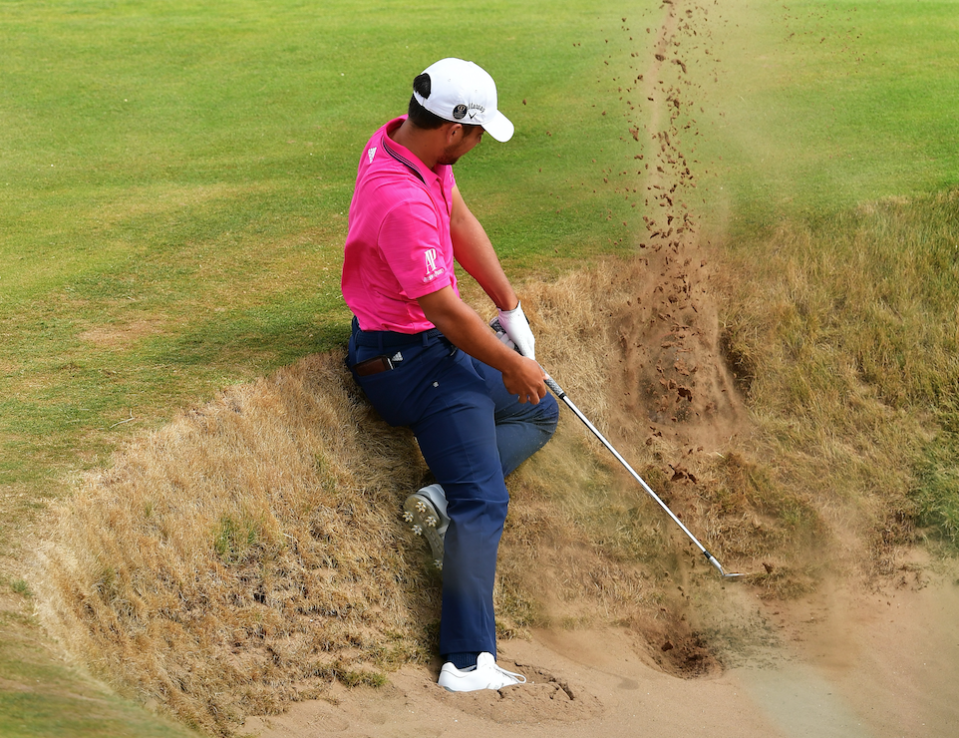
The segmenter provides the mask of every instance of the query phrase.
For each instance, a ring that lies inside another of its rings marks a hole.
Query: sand
[[[750,613],[749,621],[768,627],[771,644],[725,654],[730,665],[711,677],[684,680],[663,673],[644,656],[634,633],[619,629],[534,631],[528,639],[508,641],[501,646],[500,662],[529,676],[528,685],[470,694],[450,694],[435,684],[436,667],[406,667],[391,675],[389,685],[379,688],[336,688],[328,700],[296,704],[282,716],[248,718],[243,731],[266,738],[317,738],[346,735],[373,738],[412,736],[551,736],[602,736],[606,738],[646,735],[664,738],[701,736],[890,738],[902,736],[951,736],[959,734],[959,705],[954,694],[959,678],[959,582],[954,573],[935,575],[911,573],[877,591],[835,581],[807,600],[765,605],[744,589],[726,586],[731,608]]]

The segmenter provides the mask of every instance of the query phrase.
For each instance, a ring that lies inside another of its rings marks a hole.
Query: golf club
[[[699,541],[640,476],[583,414],[569,398],[560,386],[547,373],[545,383],[553,393],[567,405],[570,409],[590,430],[640,484],[643,488],[662,508],[698,548],[703,554],[709,563],[713,565],[724,579],[731,579],[744,576],[738,573],[726,573],[720,563]]]

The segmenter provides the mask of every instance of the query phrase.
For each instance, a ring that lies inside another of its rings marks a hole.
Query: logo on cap
[[[466,116],[468,109],[466,105],[462,104],[457,104],[454,108],[452,112],[453,118],[457,120],[462,120]]]

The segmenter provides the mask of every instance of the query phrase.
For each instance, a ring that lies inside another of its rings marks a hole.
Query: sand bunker
[[[718,676],[691,681],[674,679],[650,668],[635,652],[636,638],[622,629],[534,632],[530,640],[509,643],[506,649],[521,671],[528,662],[545,665],[551,674],[560,674],[572,696],[568,702],[550,682],[473,696],[448,694],[430,681],[434,674],[423,667],[408,667],[393,676],[385,689],[338,690],[326,701],[297,704],[282,716],[249,719],[244,728],[263,738],[327,738],[346,735],[386,738],[399,735],[489,736],[495,738],[518,735],[548,738],[663,736],[738,736],[742,738],[797,738],[801,736],[833,736],[837,738],[891,738],[904,735],[951,736],[959,719],[951,687],[959,676],[959,635],[953,615],[959,605],[959,589],[951,576],[876,593],[831,591],[828,587],[814,599],[799,601],[787,611],[779,605],[763,611],[769,625],[787,626],[770,642]],[[740,607],[748,604],[736,593],[730,595]]]

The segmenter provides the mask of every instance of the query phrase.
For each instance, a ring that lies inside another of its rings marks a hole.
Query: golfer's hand
[[[522,355],[535,360],[535,339],[519,301],[513,310],[507,311],[497,308],[499,324],[509,340]]]
[[[505,387],[510,394],[517,395],[520,403],[530,402],[535,405],[546,395],[545,373],[538,363],[531,359],[515,354],[517,361],[511,363],[510,367],[502,373]]]

